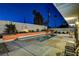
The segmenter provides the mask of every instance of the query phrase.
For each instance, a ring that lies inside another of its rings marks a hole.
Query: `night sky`
[[[24,18],[25,20],[25,22],[28,23],[32,23],[33,25],[34,21],[33,23],[34,17],[34,16],[32,12],[34,9],[41,13],[42,17],[43,15],[44,21],[44,23],[47,19],[48,15],[47,10],[49,10],[51,14],[50,15],[49,22],[49,26],[52,27],[57,27],[61,26],[64,21],[65,21],[61,14],[59,12],[54,5],[50,3],[51,4],[45,3],[44,4],[38,3],[5,3],[7,4],[3,3],[5,4],[1,3],[3,4],[0,3],[0,20],[6,20],[16,22],[24,22]]]

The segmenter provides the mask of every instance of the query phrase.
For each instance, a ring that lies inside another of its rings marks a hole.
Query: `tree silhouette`
[[[9,23],[11,24],[6,24],[5,27],[6,25],[5,33],[8,34],[13,34],[17,32],[15,25],[16,24]]]
[[[43,25],[43,17],[40,13],[40,12],[35,11],[37,10],[33,10],[34,20],[34,24],[41,25]]]

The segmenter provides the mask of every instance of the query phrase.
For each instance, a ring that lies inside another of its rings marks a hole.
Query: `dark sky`
[[[17,22],[24,22],[24,18],[25,16],[26,23],[32,23],[33,24],[34,17],[32,12],[34,9],[41,13],[42,17],[43,16],[45,22],[47,20],[47,16],[48,14],[47,12],[48,8],[51,14],[50,15],[49,21],[50,19],[49,24],[49,26],[52,27],[58,27],[59,26],[65,21],[61,14],[60,14],[53,4],[49,3],[51,4],[43,3],[45,4],[37,3],[39,4],[35,3],[5,3],[7,4],[3,3],[5,4],[1,3],[3,4],[0,3],[0,20],[7,20]]]

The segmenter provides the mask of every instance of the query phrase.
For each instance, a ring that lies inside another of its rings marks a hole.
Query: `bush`
[[[57,33],[57,31],[53,32],[56,33]]]
[[[39,32],[39,29],[36,29],[36,32]]]
[[[20,31],[22,32],[17,32],[20,33],[27,33],[24,31]]]
[[[15,34],[17,30],[15,24],[13,24],[12,22],[9,24],[4,25],[6,26],[5,31],[6,34]]]
[[[29,32],[36,32],[33,30],[29,30]]]
[[[41,31],[46,31],[46,29],[42,29]]]
[[[58,34],[61,34],[61,32],[58,32]]]
[[[69,33],[68,31],[67,34]]]
[[[32,30],[29,30],[29,32],[32,32]]]
[[[33,30],[31,30],[31,32],[36,32]]]
[[[62,34],[65,34],[65,32],[62,32]]]
[[[4,35],[0,34],[0,38],[3,38],[3,36]]]

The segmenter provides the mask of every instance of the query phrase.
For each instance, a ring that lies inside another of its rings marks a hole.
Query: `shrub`
[[[20,33],[27,33],[24,31],[20,31],[22,32],[17,32]]]
[[[46,29],[42,29],[41,31],[46,31]]]
[[[33,30],[31,30],[31,32],[36,32]]]
[[[0,38],[3,38],[3,36],[4,35],[0,34]]]
[[[36,29],[36,32],[39,32],[39,29]]]

